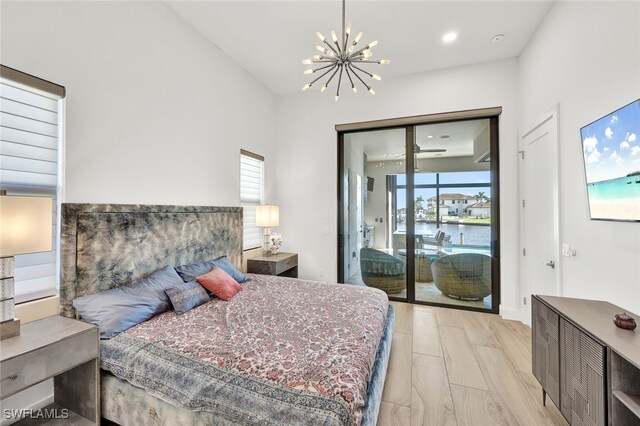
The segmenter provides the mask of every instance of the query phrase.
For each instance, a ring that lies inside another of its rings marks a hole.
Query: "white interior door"
[[[559,209],[558,150],[558,132],[557,107],[536,124],[530,127],[522,136],[520,142],[521,157],[522,225],[521,231],[522,251],[522,287],[523,291],[522,308],[525,313],[524,319],[530,323],[530,302],[532,294],[560,295],[560,242]]]

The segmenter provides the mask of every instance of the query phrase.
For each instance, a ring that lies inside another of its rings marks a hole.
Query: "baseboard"
[[[520,309],[516,309],[504,308],[500,305],[500,311],[499,313],[502,318],[506,320],[513,320],[522,322],[526,323],[524,312]]]

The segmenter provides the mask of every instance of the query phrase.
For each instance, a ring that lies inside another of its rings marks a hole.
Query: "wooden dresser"
[[[283,253],[267,256],[259,256],[247,259],[247,272],[252,273],[268,275],[275,275],[296,278],[298,277],[298,255],[295,253]]]
[[[2,341],[0,353],[0,373],[1,377],[0,400],[48,379],[54,378],[54,404],[46,407],[40,412],[29,413],[36,418],[26,418],[16,424],[58,424],[91,425],[99,424],[99,336],[97,326],[56,315],[22,325],[20,335]],[[46,418],[45,411],[59,418]]]
[[[570,424],[627,426],[640,425],[640,330],[632,331],[620,329],[613,324],[614,315],[625,311],[609,302],[535,295],[532,299],[532,343],[533,373],[543,387],[543,400],[548,396],[556,405]],[[637,315],[629,314],[639,320]]]

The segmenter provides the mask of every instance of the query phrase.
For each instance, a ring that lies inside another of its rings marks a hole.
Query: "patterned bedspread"
[[[250,274],[251,280],[243,285],[244,289],[228,302],[215,299],[180,316],[171,311],[138,325],[111,339],[102,342],[102,368],[164,400],[187,410],[214,411],[232,422],[243,424],[299,424],[360,425],[369,380],[388,309],[387,295],[377,289]]]

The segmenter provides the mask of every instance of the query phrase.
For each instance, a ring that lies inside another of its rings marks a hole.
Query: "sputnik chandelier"
[[[364,64],[389,64],[390,60],[370,60],[373,55],[371,49],[378,44],[376,40],[360,48],[356,48],[362,36],[362,32],[358,33],[350,44],[349,39],[351,32],[351,24],[345,27],[345,0],[342,0],[342,38],[340,42],[335,31],[331,31],[332,44],[318,31],[316,35],[326,47],[319,45],[315,47],[322,54],[314,55],[312,59],[306,59],[301,62],[306,65],[321,65],[316,68],[310,68],[304,71],[305,75],[320,73],[320,75],[302,88],[304,92],[325,76],[330,75],[319,91],[324,92],[338,73],[338,78],[335,101],[339,100],[342,77],[345,72],[350,82],[352,91],[357,94],[357,89],[354,79],[359,80],[371,94],[375,95],[374,89],[363,79],[367,77],[377,80],[381,80],[381,76],[369,72],[360,67]]]

